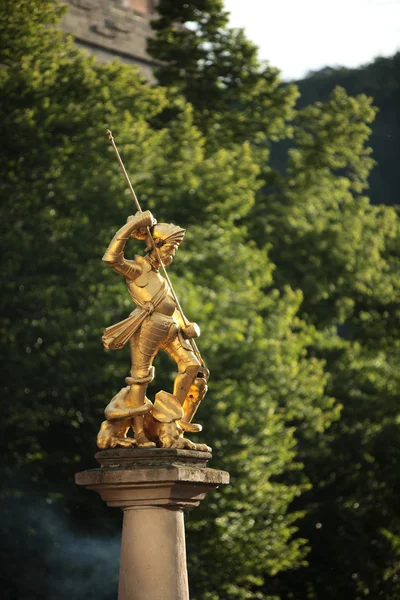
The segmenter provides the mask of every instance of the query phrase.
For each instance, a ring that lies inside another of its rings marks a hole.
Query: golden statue
[[[135,216],[128,217],[127,223],[120,228],[111,241],[102,260],[125,279],[130,297],[137,308],[124,320],[104,330],[103,343],[107,349],[116,350],[130,344],[131,366],[130,375],[125,381],[127,385],[115,395],[105,410],[106,421],[102,423],[97,439],[98,448],[133,447],[145,448],[149,447],[182,448],[204,451],[211,451],[205,444],[196,444],[183,437],[184,433],[201,431],[201,425],[191,423],[198,407],[207,392],[208,373],[194,340],[201,333],[196,323],[189,323],[183,313],[166,271],[165,267],[171,263],[186,231],[173,224],[156,222],[150,211],[142,212],[110,132],[108,134],[138,209]],[[147,386],[154,378],[153,360],[161,348],[176,362],[178,373],[175,379],[172,394],[161,390],[156,394],[154,404],[146,397]],[[126,243],[132,237],[146,242],[146,256],[136,255],[133,261],[126,259],[124,253]],[[126,437],[130,428],[134,429],[134,437]],[[159,273],[161,268],[164,273],[164,277]]]

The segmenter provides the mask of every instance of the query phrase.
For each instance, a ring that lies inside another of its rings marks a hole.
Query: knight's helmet
[[[185,234],[185,230],[174,224],[162,223],[158,223],[150,229],[155,245],[159,248],[166,244],[173,246],[176,248],[181,244]],[[154,248],[150,237],[147,233],[145,240],[146,242],[146,247],[145,251],[149,252]]]

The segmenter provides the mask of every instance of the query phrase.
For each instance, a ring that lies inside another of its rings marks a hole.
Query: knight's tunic
[[[102,339],[104,346],[108,349],[119,349],[125,346],[133,335],[141,328],[145,320],[154,321],[152,329],[152,346],[155,341],[154,337],[160,337],[159,343],[168,333],[169,326],[174,322],[172,316],[176,308],[175,302],[171,295],[167,282],[162,278],[158,272],[153,270],[148,260],[141,256],[136,256],[134,262],[141,274],[135,278],[126,278],[126,282],[130,296],[137,307],[127,318],[105,329]],[[146,349],[146,338],[140,341],[144,352]],[[156,314],[151,318],[152,313],[159,313],[160,319],[158,319]]]

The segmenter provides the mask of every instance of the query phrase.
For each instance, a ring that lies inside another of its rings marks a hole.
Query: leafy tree
[[[313,486],[294,506],[307,514],[300,528],[301,534],[312,543],[308,570],[268,583],[267,590],[277,588],[284,598],[360,598],[366,596],[396,598],[399,592],[397,580],[398,548],[396,541],[400,524],[395,507],[398,490],[391,471],[399,458],[396,399],[399,394],[398,366],[399,360],[398,334],[399,326],[398,285],[398,215],[392,208],[371,205],[363,194],[373,162],[365,145],[369,134],[368,124],[373,118],[370,102],[365,96],[350,98],[338,87],[325,105],[318,102],[301,110],[294,124],[294,147],[289,154],[287,172],[280,180],[277,194],[260,196],[258,204],[258,222],[260,227],[263,210],[268,216],[264,228],[272,244],[271,257],[277,266],[275,282],[278,286],[290,285],[303,291],[304,299],[300,309],[301,317],[316,327],[316,337],[309,349],[310,355],[324,358],[330,376],[329,391],[343,406],[341,421],[335,424],[324,437],[301,441],[300,453]]]
[[[153,209],[159,220],[175,220],[189,229],[171,274],[188,316],[202,324],[201,349],[212,371],[210,390],[199,415],[205,426],[205,440],[215,448],[218,466],[231,471],[232,485],[214,495],[189,517],[192,597],[213,600],[232,598],[271,598],[261,592],[265,576],[305,563],[305,540],[294,536],[299,512],[288,512],[288,505],[307,488],[296,453],[295,425],[311,437],[338,416],[332,400],[326,393],[327,380],[321,359],[306,354],[315,333],[296,314],[303,298],[300,293],[273,287],[273,265],[265,251],[252,242],[246,224],[261,184],[257,150],[241,140],[223,147],[210,143],[198,127],[198,109],[174,98],[162,87],[150,87],[132,68],[115,63],[101,66],[76,50],[71,42],[50,26],[62,12],[52,0],[20,0],[0,4],[1,41],[0,52],[0,119],[7,144],[0,147],[2,211],[1,251],[4,258],[1,332],[4,361],[8,362],[3,393],[7,408],[2,424],[2,439],[9,472],[5,503],[8,508],[3,530],[12,531],[11,545],[4,550],[8,568],[3,590],[7,597],[34,598],[38,588],[43,597],[51,592],[24,578],[22,567],[10,585],[14,567],[34,544],[23,545],[14,535],[14,523],[21,524],[12,496],[31,497],[19,480],[27,480],[41,499],[70,510],[70,528],[92,535],[112,531],[101,500],[74,488],[73,473],[93,465],[94,440],[103,408],[121,384],[128,368],[128,353],[106,354],[99,341],[103,327],[123,317],[130,308],[126,292],[120,280],[101,266],[100,258],[109,239],[130,213],[130,199],[104,132],[111,126],[143,207]],[[156,386],[171,385],[171,366],[161,359],[157,368]],[[21,527],[41,545],[46,545],[35,518]],[[173,119],[159,127],[170,106]],[[282,123],[288,110],[284,96],[281,103]],[[73,597],[86,596],[86,591],[77,589]],[[104,589],[104,598],[112,597],[112,591]],[[65,577],[75,577],[73,568]]]
[[[369,176],[374,163],[367,145],[375,112],[367,96],[349,97],[341,87],[328,94],[323,80],[318,89],[324,101],[304,106],[294,115],[292,103],[285,119],[295,117],[290,124],[286,122],[281,135],[294,137],[277,148],[279,161],[274,158],[275,140],[259,116],[255,117],[264,136],[259,138],[251,133],[257,130],[245,108],[257,85],[264,85],[265,77],[254,52],[248,59],[252,80],[241,79],[240,98],[233,81],[225,82],[223,98],[237,98],[224,106],[226,123],[232,118],[235,122],[226,137],[218,133],[221,143],[241,142],[240,126],[245,123],[260,168],[257,201],[246,217],[248,232],[261,250],[269,240],[269,254],[275,266],[272,285],[282,292],[288,287],[302,292],[299,315],[313,332],[307,346],[307,356],[324,360],[329,393],[343,406],[342,418],[323,435],[305,430],[298,420],[294,420],[297,449],[304,464],[303,478],[312,483],[312,488],[293,502],[292,507],[307,515],[299,524],[301,537],[310,540],[312,549],[307,559],[309,567],[268,577],[263,592],[285,598],[324,598],[399,597],[399,519],[396,511],[398,487],[393,471],[399,460],[398,415],[396,400],[399,395],[399,278],[398,212],[392,208],[371,205],[366,195]],[[163,84],[176,86],[195,106],[208,102],[210,109],[218,105],[219,59],[212,49],[216,39],[239,39],[241,35],[220,23],[217,32],[206,28],[211,10],[221,14],[221,4],[215,1],[207,4],[208,14],[201,2],[184,3],[189,13],[171,11],[170,3],[160,1],[161,18],[154,26],[158,38],[149,48],[166,63],[160,78]],[[240,42],[224,55],[233,67],[243,59]],[[176,42],[181,35],[192,42],[185,48],[184,69],[178,70],[181,49]],[[272,147],[272,162],[265,164],[267,154],[256,152],[261,139],[263,147]],[[383,72],[383,62],[378,60],[374,67],[377,79]],[[191,51],[197,45],[207,58]],[[271,170],[270,164],[279,165],[279,169]]]
[[[400,74],[400,54],[398,51],[393,57],[379,57],[369,64],[353,69],[341,67],[337,68],[326,68],[311,74],[304,79],[297,82],[301,95],[298,104],[303,107],[317,101],[325,102],[334,87],[339,85],[352,95],[363,93],[374,97],[374,105],[379,109],[372,127],[371,144],[374,156],[377,163],[369,178],[371,202],[375,204],[386,204],[393,205],[399,203],[399,179],[398,166],[400,151],[399,141],[400,137],[400,90],[399,86]]]
[[[350,98],[338,87],[325,105],[319,102],[300,111],[294,126],[294,148],[290,153],[287,172],[281,181],[280,203],[264,198],[264,208],[268,213],[267,231],[272,243],[271,257],[277,265],[275,281],[278,287],[290,284],[303,290],[304,300],[299,312],[302,318],[316,327],[316,337],[309,349],[310,355],[324,359],[330,376],[328,390],[343,406],[342,417],[325,436],[302,441],[300,453],[314,488],[294,505],[308,514],[300,528],[301,534],[312,542],[308,570],[276,583],[283,598],[361,598],[366,596],[396,598],[399,593],[396,571],[399,563],[396,541],[400,524],[396,508],[398,487],[392,472],[400,453],[397,422],[399,344],[398,216],[394,208],[371,205],[363,194],[373,162],[365,145],[369,134],[367,124],[373,117],[370,101],[364,96]]]
[[[161,86],[178,90],[195,109],[195,123],[207,137],[207,145],[213,149],[219,145],[227,146],[249,140],[264,148],[268,140],[276,141],[286,136],[288,128],[287,120],[291,118],[297,93],[295,86],[280,86],[279,70],[260,62],[257,55],[258,48],[248,40],[242,30],[227,28],[228,14],[223,8],[223,0],[161,0],[157,7],[159,17],[152,23],[156,36],[148,42],[148,50],[153,57],[163,62],[163,66],[155,72]]]

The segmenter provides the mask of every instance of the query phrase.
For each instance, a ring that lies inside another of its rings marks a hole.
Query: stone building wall
[[[153,70],[155,63],[146,51],[147,40],[152,34],[150,20],[155,17],[156,0],[62,0],[70,8],[61,23],[61,28],[75,36],[77,46],[97,56],[100,61],[106,62],[118,57],[124,62],[137,65],[150,82],[154,82]]]

